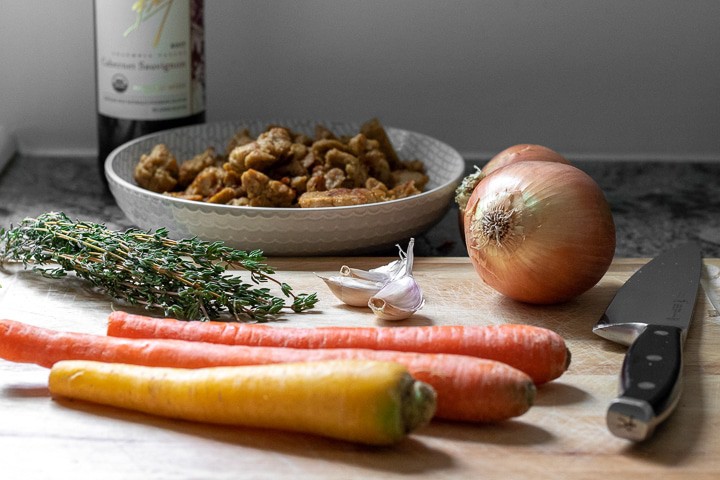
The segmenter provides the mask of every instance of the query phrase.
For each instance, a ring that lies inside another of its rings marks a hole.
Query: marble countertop
[[[665,249],[689,240],[700,241],[704,257],[720,257],[720,163],[575,161],[575,165],[595,179],[604,191],[611,206],[616,225],[617,237],[616,256],[636,258],[653,257]],[[16,155],[0,173],[0,227],[8,227],[27,217],[51,211],[61,211],[73,218],[102,223],[113,229],[126,229],[134,226],[117,206],[102,181],[94,158],[53,158]],[[454,204],[439,223],[416,239],[415,254],[419,256],[467,256],[461,237]],[[396,256],[397,250],[374,251],[378,255]],[[472,165],[468,163],[468,172],[472,171]]]

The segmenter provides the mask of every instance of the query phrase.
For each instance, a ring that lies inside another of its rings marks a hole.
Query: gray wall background
[[[526,142],[546,144],[576,159],[664,159],[720,161],[720,1],[624,0],[284,0],[246,1],[206,0],[207,108],[209,121],[243,118],[312,118],[359,122],[377,115],[385,124],[422,132],[449,142],[470,160],[484,159],[509,145]],[[87,155],[96,149],[92,9],[91,0],[0,0],[0,127],[14,134],[19,150],[26,155]]]

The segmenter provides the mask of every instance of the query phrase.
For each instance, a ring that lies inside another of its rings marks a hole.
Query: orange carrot
[[[500,361],[527,373],[538,385],[557,378],[568,369],[570,361],[570,353],[562,336],[548,329],[528,325],[512,324],[481,326],[416,326],[394,327],[319,327],[315,328],[273,327],[265,325],[217,322],[192,322],[155,318],[115,311],[110,315],[107,331],[108,335],[131,338],[170,338],[232,345],[277,346],[306,349],[327,348],[355,348],[426,353],[444,353],[465,355]]]
[[[0,320],[0,358],[16,362],[31,363],[49,367],[62,360],[86,360],[163,367],[196,368],[219,366],[232,366],[336,360],[371,360],[395,362],[404,365],[413,377],[431,385],[438,394],[436,417],[445,419],[480,422],[495,422],[518,416],[526,412],[534,401],[535,387],[530,377],[520,371],[500,362],[460,355],[444,354],[425,354],[405,352],[359,349],[300,349],[272,347],[235,346],[169,339],[130,339],[51,330],[10,320]]]

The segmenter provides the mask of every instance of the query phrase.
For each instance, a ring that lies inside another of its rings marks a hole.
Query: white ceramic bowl
[[[169,130],[146,136],[127,143],[113,151],[105,161],[105,175],[118,205],[131,221],[143,230],[167,229],[171,238],[197,238],[209,241],[221,241],[232,247],[245,250],[261,249],[266,256],[286,256],[335,255],[365,253],[394,244],[420,234],[438,222],[447,210],[464,172],[464,162],[459,153],[449,146],[423,134],[387,127],[386,131],[401,158],[423,160],[430,180],[423,193],[403,199],[367,205],[319,208],[270,208],[221,205],[185,200],[151,192],[138,186],[133,178],[133,170],[141,155],[148,152],[158,143],[165,143],[178,159],[190,158],[211,146],[222,152],[231,136],[241,128],[247,127],[253,135],[260,134],[270,124],[277,124],[311,135],[316,124],[321,123],[338,135],[355,135],[360,129],[360,124],[314,121],[239,121],[211,123]]]

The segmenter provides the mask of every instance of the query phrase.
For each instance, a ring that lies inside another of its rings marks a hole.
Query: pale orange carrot
[[[568,369],[570,361],[570,353],[563,338],[553,330],[522,324],[510,324],[479,326],[448,326],[356,327],[318,327],[314,328],[276,327],[265,325],[218,322],[190,322],[131,314],[121,311],[115,311],[110,316],[107,330],[108,335],[132,338],[170,338],[232,345],[277,346],[306,349],[327,348],[354,348],[429,353],[459,354],[500,361],[527,373],[537,385],[557,378]]]
[[[395,362],[404,365],[413,377],[431,385],[438,394],[436,416],[445,419],[479,422],[496,422],[521,415],[527,411],[533,403],[536,389],[530,377],[520,371],[500,362],[462,355],[444,354],[432,354],[362,349],[300,349],[277,347],[234,346],[201,342],[167,339],[130,339],[51,330],[10,320],[0,320],[0,358],[16,362],[31,363],[49,367],[62,360],[86,360],[163,367],[196,368],[219,366],[232,366],[336,360],[369,360]]]

